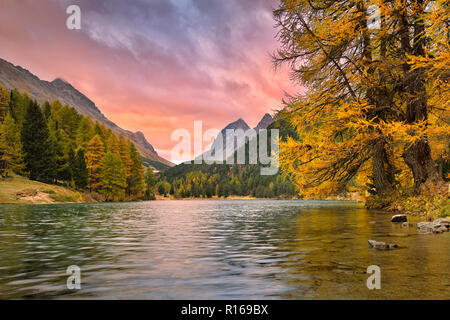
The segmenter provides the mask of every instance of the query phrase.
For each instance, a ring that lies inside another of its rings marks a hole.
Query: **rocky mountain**
[[[173,166],[174,164],[167,160],[159,156],[151,144],[146,139],[142,132],[131,132],[120,127],[105,117],[95,104],[95,103],[75,88],[68,82],[62,79],[58,78],[50,82],[42,80],[27,70],[19,66],[15,66],[7,61],[0,59],[0,85],[10,90],[15,88],[22,92],[26,92],[31,98],[35,99],[40,103],[47,101],[59,100],[62,104],[66,104],[76,109],[81,114],[88,116],[94,121],[98,121],[110,128],[116,133],[120,134],[134,142],[138,150],[141,155],[152,162],[160,163],[166,166]]]
[[[273,121],[273,119],[271,115],[267,113],[266,113],[254,129],[258,132],[261,129],[267,129],[267,128]]]
[[[248,125],[243,119],[239,118],[238,120],[229,124],[223,128],[214,141],[209,150],[208,150],[202,154],[202,158],[205,159],[205,157],[213,158],[218,160],[219,156],[217,158],[214,151],[220,149],[220,144],[222,144],[223,155],[221,158],[224,160],[231,156],[234,152],[245,144],[252,136],[246,136],[245,140],[239,140],[235,137],[227,137],[226,133],[228,129],[232,129],[236,130],[240,129],[245,132],[251,128]],[[265,129],[273,122],[273,118],[270,114],[266,113],[254,129],[257,134],[261,129]],[[231,148],[227,150],[227,146],[232,146]],[[200,156],[196,158],[197,160]]]

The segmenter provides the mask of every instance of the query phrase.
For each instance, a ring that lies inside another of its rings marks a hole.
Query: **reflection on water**
[[[115,204],[97,204],[0,206],[0,299],[23,298],[64,298],[197,299],[414,299],[430,298],[450,299],[450,233],[439,235],[419,235],[414,228],[406,229],[390,222],[389,215],[367,211],[352,203],[324,201],[161,201]],[[82,273],[82,286],[80,291],[71,291],[66,288],[66,267],[78,264]],[[368,290],[366,286],[366,268],[370,265],[381,266],[381,290]],[[399,243],[399,250],[379,251],[368,248],[367,239]]]

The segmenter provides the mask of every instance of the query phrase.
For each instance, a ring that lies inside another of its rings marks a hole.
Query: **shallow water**
[[[450,299],[450,233],[438,235],[417,234],[415,228],[405,228],[390,222],[390,215],[367,211],[350,202],[328,201],[250,201],[189,200],[110,204],[22,205],[0,205],[0,299],[26,298],[149,299],[426,299]],[[71,264],[81,267],[81,290],[69,291],[66,286],[66,270]],[[381,269],[381,290],[369,290],[366,286],[368,265],[378,265]],[[395,250],[381,251],[368,248],[367,239],[396,243],[401,247]]]

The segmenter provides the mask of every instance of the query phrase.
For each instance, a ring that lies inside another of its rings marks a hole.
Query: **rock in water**
[[[445,226],[441,226],[439,227],[434,229],[433,232],[434,233],[440,233],[447,232],[448,230]]]
[[[437,219],[432,222],[421,222],[417,224],[417,227],[419,232],[432,233],[441,233],[446,232],[450,230],[450,221],[446,218],[440,218],[442,219]]]
[[[407,216],[404,214],[397,214],[399,215],[395,215],[391,218],[391,222],[407,222]]]
[[[376,249],[391,249],[396,248],[399,246],[396,244],[387,244],[384,242],[380,242],[373,240],[368,240],[369,246]]]
[[[419,222],[417,225],[418,231],[421,232],[429,233],[433,232],[433,227],[431,222]]]

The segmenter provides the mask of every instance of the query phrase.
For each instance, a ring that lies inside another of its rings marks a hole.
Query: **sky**
[[[285,94],[295,94],[300,89],[290,82],[287,67],[274,71],[270,56],[278,47],[272,11],[277,6],[277,0],[135,0],[131,1],[115,0],[0,0],[0,57],[23,67],[44,80],[51,81],[58,77],[67,81],[92,100],[109,119],[125,129],[142,132],[160,155],[171,160],[171,150],[178,142],[170,140],[173,130],[184,128],[193,132],[194,121],[202,120],[204,130],[212,128],[220,129],[241,117],[253,128],[266,112],[271,113],[280,108]],[[81,10],[81,30],[69,30],[66,26],[67,6],[77,4]]]

